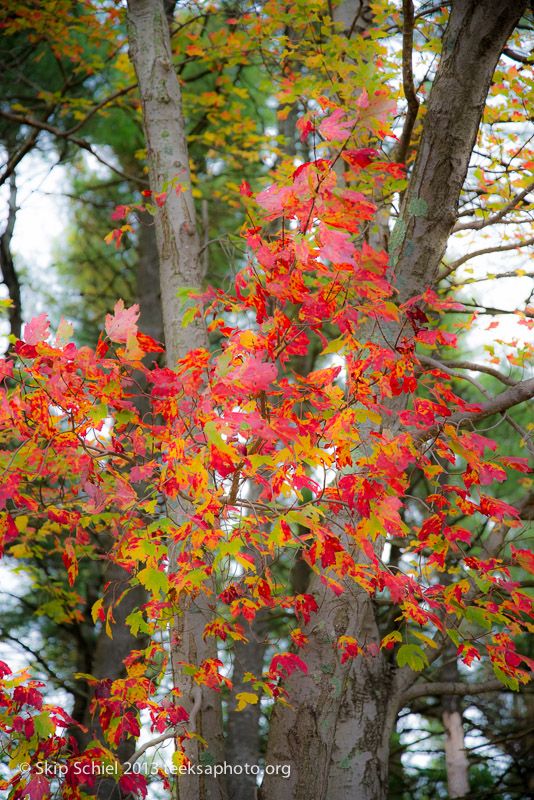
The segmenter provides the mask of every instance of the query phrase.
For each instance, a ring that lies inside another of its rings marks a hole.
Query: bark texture
[[[259,763],[261,754],[259,724],[261,709],[260,703],[246,706],[242,711],[236,711],[237,702],[235,696],[241,692],[250,691],[251,683],[243,681],[246,671],[258,676],[263,672],[265,649],[264,641],[267,624],[267,613],[258,614],[247,634],[248,643],[236,642],[233,647],[234,657],[234,666],[232,674],[232,694],[229,700],[228,707],[226,751],[226,762],[234,766],[246,764],[255,765]],[[256,776],[249,774],[231,774],[227,779],[229,799],[234,800],[253,800],[256,786]],[[238,621],[247,629],[247,624],[244,619]]]
[[[199,239],[193,199],[190,189],[190,175],[179,82],[174,68],[166,12],[161,0],[129,0],[127,19],[131,58],[138,79],[147,149],[150,188],[159,193],[168,185],[167,200],[156,212],[155,227],[159,256],[160,285],[167,358],[170,368],[193,347],[207,347],[208,342],[204,324],[182,328],[183,308],[177,293],[185,287],[200,287],[202,274]],[[181,692],[179,702],[191,711],[190,729],[204,738],[208,746],[208,757],[218,763],[224,762],[224,745],[220,694],[209,689],[196,687],[190,677],[183,675],[179,662],[198,664],[217,655],[215,642],[211,636],[206,644],[202,637],[205,624],[212,617],[207,596],[199,595],[178,608],[172,634],[171,659],[174,683]],[[226,793],[224,777],[217,779],[202,775],[180,776],[178,788],[179,800],[224,800]],[[168,514],[178,526],[185,521],[187,510],[177,502],[168,505]],[[187,742],[187,756],[197,764],[204,749],[194,737]],[[177,552],[171,542],[169,556],[170,573],[175,572]],[[176,192],[172,182],[180,183],[185,189]]]
[[[377,632],[373,605],[367,595],[356,588],[335,599],[315,578],[311,586],[320,608],[307,630],[310,641],[305,653],[309,676],[294,675],[285,682],[293,707],[277,706],[273,712],[266,764],[291,761],[292,773],[290,781],[266,775],[261,792],[262,800],[290,797],[299,800],[385,800],[388,793],[387,761],[390,737],[404,692],[416,678],[416,673],[396,675],[380,654],[375,658],[357,658],[349,667],[342,665],[333,644],[343,633],[368,644],[376,640]],[[431,90],[420,147],[399,218],[389,245],[396,271],[401,302],[433,285],[456,219],[460,193],[465,179],[492,76],[504,46],[527,5],[526,0],[510,0],[496,4],[488,0],[457,0],[453,5],[444,41],[441,61]]]
[[[21,336],[22,318],[20,283],[15,267],[11,248],[11,242],[14,231],[17,209],[16,200],[17,192],[15,172],[10,175],[9,185],[10,189],[8,204],[8,214],[5,228],[0,237],[0,267],[2,275],[2,281],[8,290],[9,298],[13,301],[13,305],[8,310],[10,331],[18,340]]]
[[[186,188],[178,193],[170,186],[166,202],[156,211],[155,224],[160,264],[159,268],[163,316],[168,361],[172,365],[193,346],[202,346],[207,340],[191,335],[191,328],[184,334],[180,301],[176,295],[181,288],[199,286],[201,274],[199,237],[196,223],[194,203],[190,188],[190,173],[179,82],[174,68],[168,28],[168,21],[161,0],[128,0],[128,29],[131,59],[138,79],[146,141],[150,188],[161,193],[165,184],[175,181]]]

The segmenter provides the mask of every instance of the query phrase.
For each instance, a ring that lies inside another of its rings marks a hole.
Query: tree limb
[[[479,230],[502,221],[506,215],[518,205],[528,194],[534,190],[534,180],[525,189],[518,193],[498,212],[483,220],[457,224],[453,229],[453,233],[464,230]]]
[[[459,696],[472,695],[495,691],[500,689],[505,690],[504,684],[498,678],[490,681],[479,683],[471,683],[467,684],[459,682],[439,682],[433,683],[429,682],[423,684],[417,683],[410,687],[403,693],[402,700],[404,704],[415,698],[426,696],[443,695],[455,695]]]
[[[448,417],[441,423],[414,434],[414,440],[422,441],[439,435],[444,425],[450,425],[458,428],[473,424],[496,414],[500,414],[534,397],[534,377],[525,381],[518,383],[514,386],[482,404],[479,411],[468,412],[459,410]]]
[[[438,282],[446,278],[459,267],[472,259],[488,254],[513,250],[534,244],[534,237],[521,242],[498,246],[485,248],[471,253],[466,254],[445,267],[438,275],[437,280]]]
[[[412,59],[414,24],[414,10],[412,0],[403,0],[403,46],[402,53],[403,87],[404,94],[408,104],[408,108],[402,133],[394,157],[395,161],[405,162],[407,155],[413,130],[419,110],[419,104],[414,87]]]
[[[498,370],[488,366],[462,360],[452,360],[442,361],[418,354],[419,361],[432,367],[442,369],[452,375],[451,369],[465,369],[490,375],[496,378],[506,385],[512,386],[516,386],[518,382]],[[464,377],[459,375],[457,377]]]
[[[137,184],[148,185],[148,182],[138,176],[131,175],[122,171],[106,160],[96,152],[90,143],[86,140],[72,135],[68,132],[46,122],[26,115],[18,115],[8,111],[0,110],[0,117],[22,125],[27,125],[34,128],[34,137],[31,142],[31,145],[26,146],[31,137],[29,137],[24,147],[19,151],[17,163],[31,148],[37,138],[39,131],[46,131],[61,139],[67,140],[93,155],[98,161],[124,179],[133,182]],[[0,179],[0,185],[4,182],[16,166],[8,162],[6,169]]]

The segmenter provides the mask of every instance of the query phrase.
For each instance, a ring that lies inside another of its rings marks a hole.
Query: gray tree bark
[[[200,287],[202,274],[199,240],[190,177],[188,154],[182,112],[180,86],[173,64],[167,17],[161,0],[129,0],[127,19],[131,58],[138,79],[147,149],[150,188],[155,192],[161,192],[167,183],[169,187],[166,202],[156,210],[155,226],[159,255],[160,282],[164,329],[168,365],[171,367],[193,347],[209,346],[204,324],[182,329],[183,310],[177,292],[185,287]],[[224,761],[224,743],[220,694],[205,687],[196,687],[191,677],[183,675],[179,662],[196,664],[217,656],[216,645],[212,636],[205,643],[202,637],[205,623],[213,616],[206,596],[199,595],[177,609],[172,635],[171,658],[174,682],[182,695],[178,702],[193,711],[190,728],[206,740],[210,756],[217,763]],[[226,797],[225,777],[217,779],[206,775],[184,775],[178,779],[178,795],[181,800],[220,800]],[[194,737],[187,743],[186,752],[192,762],[198,763],[204,749]],[[185,520],[186,510],[177,503],[168,503],[168,514],[178,526]],[[177,570],[177,552],[171,542],[169,557],[170,573]],[[178,193],[171,186],[174,179],[186,188]]]
[[[336,599],[315,579],[311,585],[320,609],[306,630],[310,640],[304,654],[309,670],[309,676],[292,676],[285,682],[293,707],[277,706],[273,713],[266,764],[291,761],[292,771],[290,782],[267,774],[261,789],[261,800],[275,800],[289,795],[295,800],[384,800],[387,796],[387,762],[390,738],[404,691],[417,675],[396,675],[381,653],[374,658],[359,657],[349,666],[341,664],[333,643],[342,635],[352,635],[360,642],[375,642],[377,629],[372,601],[356,588]],[[453,3],[442,50],[442,56],[431,92],[420,146],[399,219],[389,245],[398,278],[401,302],[433,285],[456,218],[460,193],[465,179],[492,76],[504,46],[527,6],[526,0],[510,0],[496,4],[490,0],[459,0]]]
[[[442,699],[442,718],[445,735],[445,752],[448,792],[450,798],[458,798],[468,794],[470,790],[469,775],[469,764],[465,748],[461,697],[453,695],[444,695]],[[443,654],[444,662],[440,676],[443,681],[451,681],[456,682],[460,679],[456,654],[456,646],[451,642],[445,649]]]
[[[8,202],[8,214],[5,228],[0,237],[0,268],[3,282],[8,290],[9,298],[13,301],[13,305],[8,309],[10,332],[19,340],[21,336],[22,318],[20,280],[15,268],[13,256],[11,250],[11,242],[14,231],[17,209],[16,199],[17,195],[16,174],[12,171],[9,181],[10,192]]]

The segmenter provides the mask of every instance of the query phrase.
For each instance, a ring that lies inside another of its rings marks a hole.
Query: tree
[[[253,199],[244,199],[251,223],[244,232],[251,257],[236,278],[235,290],[201,290],[200,246],[191,191],[179,85],[174,68],[164,7],[156,0],[130,0],[128,20],[131,55],[137,71],[159,250],[168,369],[145,366],[143,356],[158,344],[136,330],[137,312],[118,303],[95,352],[66,343],[68,328],[47,345],[48,328],[43,317],[27,326],[15,362],[5,362],[6,390],[2,422],[5,473],[3,536],[15,558],[53,545],[61,551],[73,590],[59,601],[73,614],[78,560],[99,558],[103,525],[115,533],[109,560],[134,575],[126,593],[141,583],[151,598],[129,617],[133,632],[155,637],[147,649],[126,659],[127,679],[96,684],[92,707],[109,746],[139,733],[138,712],[149,713],[156,735],[152,745],[175,738],[177,771],[190,758],[197,772],[179,776],[179,798],[225,796],[224,778],[215,767],[224,761],[221,691],[229,684],[220,657],[230,641],[247,640],[247,631],[235,618],[282,613],[288,621],[292,644],[271,629],[270,663],[237,695],[238,706],[257,705],[261,693],[274,700],[261,796],[294,798],[386,797],[388,748],[398,711],[405,703],[424,696],[474,695],[504,684],[514,690],[527,681],[532,662],[515,643],[520,632],[531,629],[532,600],[516,579],[534,570],[532,553],[510,534],[529,518],[533,500],[526,489],[513,505],[484,492],[510,470],[528,473],[528,460],[502,453],[486,456],[495,446],[475,426],[504,414],[534,396],[534,380],[468,361],[467,368],[489,373],[508,387],[481,400],[464,399],[456,383],[467,365],[449,357],[455,339],[442,319],[465,308],[435,291],[438,281],[453,274],[463,256],[438,273],[452,230],[480,230],[510,220],[520,229],[531,184],[505,185],[498,210],[475,209],[470,198],[472,174],[486,188],[490,170],[470,163],[495,69],[527,3],[455,3],[448,20],[423,119],[418,121],[411,67],[414,9],[404,2],[403,83],[408,109],[397,152],[409,163],[408,175],[377,150],[388,134],[386,114],[393,107],[370,58],[352,60],[356,47],[373,53],[369,40],[341,39],[325,13],[319,20],[330,37],[303,58],[310,20],[266,4],[262,17],[244,22],[251,41],[269,35],[272,50],[289,45],[282,28],[290,18],[294,60],[313,80],[304,85],[291,72],[291,59],[285,65],[281,97],[287,106],[299,102],[298,128],[314,156],[296,169],[285,166],[276,182]],[[107,764],[118,778],[122,768],[102,744],[92,743],[84,755],[69,752],[54,730],[60,713],[43,708],[39,687],[7,674],[3,724],[12,752],[30,763],[30,777],[14,775],[14,796],[46,795],[49,780],[38,773],[39,753],[65,768],[64,790],[76,796],[78,765]],[[496,679],[480,682],[435,681],[450,640],[467,666],[487,655]],[[381,190],[385,206],[400,191],[401,203],[390,240],[390,260],[368,244],[375,218],[375,201]],[[323,356],[338,354],[342,365],[326,364],[303,375],[290,369],[292,356],[301,356],[320,341]],[[149,749],[144,744],[123,768],[120,787],[143,794],[146,782],[126,769]],[[308,564],[310,586],[291,591],[291,552]],[[142,374],[150,391],[151,414],[139,416],[132,398],[143,395],[131,375]],[[330,92],[316,79],[317,54],[328,53]],[[411,484],[417,474],[426,482],[421,511],[415,512]],[[105,626],[113,620],[114,604],[95,603],[94,614]],[[482,538],[459,515],[491,522]],[[168,646],[174,688],[168,693],[163,679]],[[511,355],[523,369],[533,356],[528,346]],[[222,333],[224,348],[209,352],[208,333]],[[522,163],[511,170],[505,159],[499,177],[529,169]],[[346,185],[338,183],[337,163],[347,163]],[[199,304],[185,309],[178,299],[188,296]],[[92,768],[82,775],[89,786],[97,772]],[[420,139],[411,159],[412,133]],[[388,615],[381,614],[380,600],[386,600]],[[241,195],[254,198],[246,182]]]

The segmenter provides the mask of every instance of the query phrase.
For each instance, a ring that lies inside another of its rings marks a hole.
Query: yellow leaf
[[[411,633],[429,646],[433,648],[437,648],[438,645],[431,639],[427,636],[417,631],[413,630],[412,629]]]
[[[237,694],[236,697],[238,701],[237,711],[241,711],[249,704],[257,704],[258,700],[258,696],[253,693],[242,692]]]
[[[95,625],[98,618],[99,612],[103,605],[103,598],[99,598],[94,604],[91,611],[92,618]]]
[[[15,518],[15,523],[16,527],[19,532],[23,532],[26,528],[29,520],[28,516],[27,516],[22,515]]]

